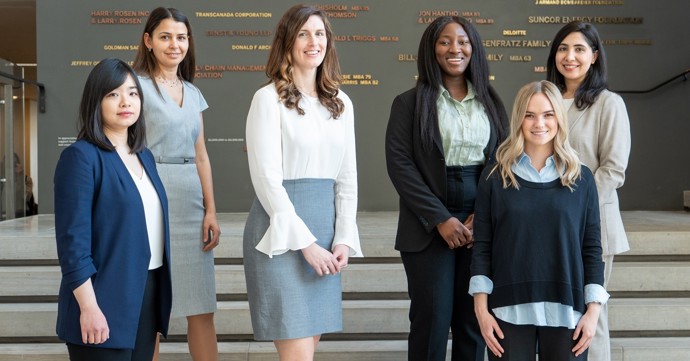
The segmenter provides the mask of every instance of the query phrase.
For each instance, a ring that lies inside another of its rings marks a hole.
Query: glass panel
[[[0,172],[1,191],[0,200],[0,220],[11,219],[25,216],[27,212],[26,200],[27,196],[26,190],[27,175],[25,141],[24,83],[7,77],[0,74],[0,86],[2,90],[0,94]],[[12,63],[0,59],[0,71],[5,74],[9,74],[17,78],[23,78],[23,68],[16,66]]]
[[[13,179],[9,179],[9,184],[6,174],[12,174],[12,167],[10,163],[5,162],[6,156],[9,147],[6,126],[6,119],[9,118],[9,108],[11,108],[11,83],[7,84],[7,79],[0,77],[0,221],[7,219],[7,214],[6,210],[10,207],[10,203],[14,198],[8,196],[8,189],[13,181]]]

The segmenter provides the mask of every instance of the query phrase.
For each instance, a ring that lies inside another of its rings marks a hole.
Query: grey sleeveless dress
[[[139,76],[144,96],[144,113],[147,130],[147,145],[156,159],[158,172],[166,190],[169,203],[170,235],[171,250],[173,297],[172,318],[216,312],[217,310],[213,251],[206,252],[202,251],[202,226],[204,214],[203,200],[200,179],[193,161],[182,163],[183,158],[192,159],[195,155],[195,143],[200,131],[200,113],[209,107],[198,88],[184,81],[184,92],[183,103],[180,108],[162,88],[162,97],[155,89],[152,80],[147,77]]]

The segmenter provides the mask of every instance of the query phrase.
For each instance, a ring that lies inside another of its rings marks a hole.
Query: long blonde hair
[[[556,85],[547,80],[532,82],[522,87],[517,93],[513,107],[510,124],[510,131],[506,140],[498,147],[496,157],[497,163],[490,173],[499,170],[504,188],[513,187],[519,190],[519,185],[512,170],[512,166],[517,163],[518,159],[524,151],[524,136],[522,132],[522,124],[526,114],[528,103],[534,94],[541,93],[547,97],[552,105],[559,129],[554,139],[554,152],[553,157],[557,168],[561,174],[561,184],[573,191],[573,186],[580,176],[581,170],[581,164],[576,152],[570,145],[568,141],[568,127],[567,114],[560,91]]]

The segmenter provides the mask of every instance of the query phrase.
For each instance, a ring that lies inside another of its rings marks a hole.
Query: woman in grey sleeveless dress
[[[143,109],[147,127],[147,143],[154,155],[159,173],[168,194],[170,219],[171,263],[173,290],[172,317],[186,317],[188,322],[188,340],[190,352],[194,360],[217,360],[217,344],[213,316],[217,308],[214,272],[214,259],[213,248],[218,245],[220,232],[216,216],[210,162],[205,148],[201,112],[209,107],[199,89],[192,85],[194,73],[193,39],[188,19],[176,9],[159,7],[151,12],[148,19],[134,66],[138,73],[146,101]]]
[[[255,93],[247,118],[246,137],[250,174],[257,198],[250,211],[244,233],[243,255],[254,337],[258,340],[273,340],[281,360],[312,360],[321,333],[342,331],[342,307],[340,271],[346,266],[350,256],[362,257],[356,221],[357,193],[353,107],[350,98],[337,88],[340,73],[329,22],[322,12],[308,6],[296,5],[287,11],[277,26],[266,71],[271,82]]]

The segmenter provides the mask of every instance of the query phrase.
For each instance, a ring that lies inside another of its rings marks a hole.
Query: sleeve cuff
[[[476,293],[484,293],[491,294],[493,289],[493,283],[488,277],[481,275],[471,276],[470,282],[469,289],[468,293],[473,296]]]
[[[316,241],[316,237],[311,233],[306,225],[300,217],[295,214],[277,213],[270,218],[270,224],[264,235],[256,247],[257,250],[271,257],[282,254],[290,250],[297,250],[305,248]]]
[[[350,221],[338,218],[340,219],[336,219],[336,224],[334,240],[331,248],[341,244],[348,246],[350,248],[349,257],[363,257],[359,235],[358,228],[354,220]]]
[[[607,302],[610,296],[607,292],[601,285],[595,284],[589,284],[585,286],[585,302],[586,304],[594,302],[599,303],[603,305]]]

